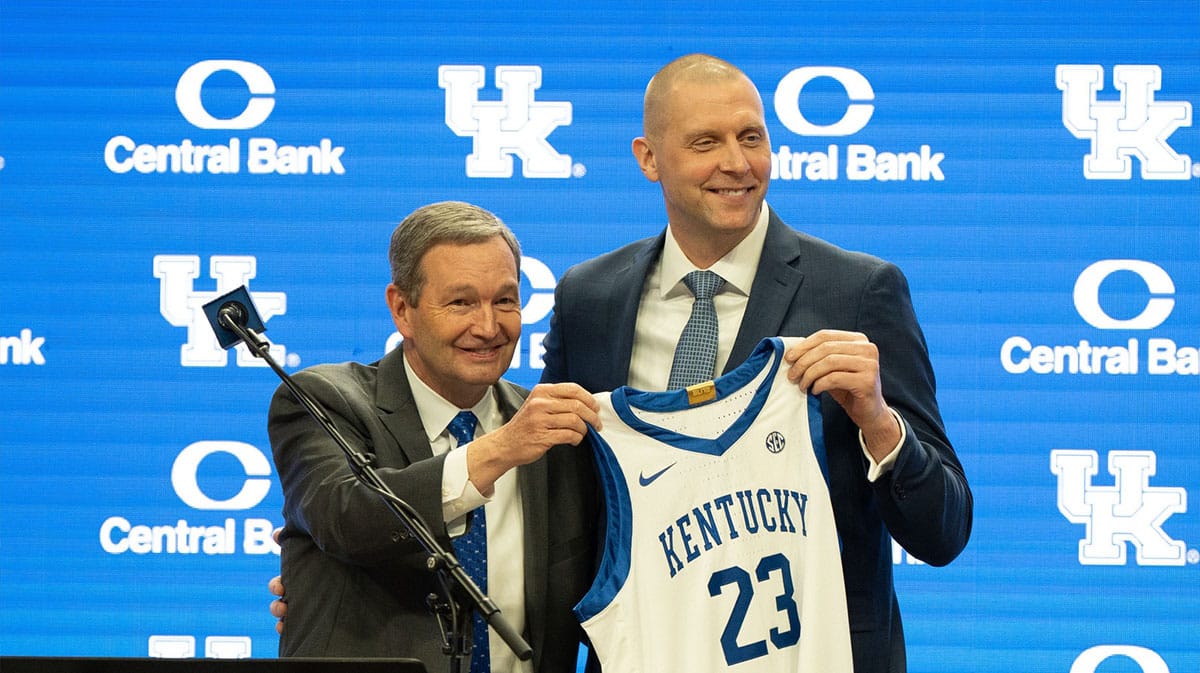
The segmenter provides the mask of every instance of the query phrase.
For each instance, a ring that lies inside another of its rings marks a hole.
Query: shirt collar
[[[450,422],[461,409],[441,396],[429,387],[412,369],[405,354],[404,361],[404,368],[418,413],[427,436],[431,443],[443,433]],[[487,392],[476,405],[470,409],[477,417],[483,433],[496,429],[492,425],[493,419],[498,417],[499,409],[493,386],[489,387]]]
[[[758,218],[750,234],[729,252],[708,268],[722,277],[726,281],[722,291],[729,291],[748,296],[756,273],[765,239],[769,214],[768,205],[764,202]],[[684,254],[668,226],[665,243],[660,262],[661,282],[659,288],[663,299],[683,293],[690,294],[681,280],[690,272],[698,269]]]

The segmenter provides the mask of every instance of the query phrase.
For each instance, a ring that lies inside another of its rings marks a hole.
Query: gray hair
[[[417,305],[426,279],[421,270],[421,261],[426,253],[435,246],[443,243],[464,244],[482,243],[499,236],[512,251],[519,274],[521,255],[520,246],[514,234],[496,215],[480,207],[460,201],[444,201],[423,206],[412,212],[392,232],[389,249],[392,282],[413,306]]]

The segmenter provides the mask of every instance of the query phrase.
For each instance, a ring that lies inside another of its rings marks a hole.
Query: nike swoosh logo
[[[639,475],[639,484],[643,487],[649,486],[649,485],[660,477],[675,465],[677,463],[673,463],[668,465],[660,470],[648,476],[643,473]]]

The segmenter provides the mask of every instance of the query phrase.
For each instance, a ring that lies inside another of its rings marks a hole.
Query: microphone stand
[[[236,300],[228,300],[217,310],[215,323],[233,333],[255,356],[264,360],[307,411],[345,453],[352,472],[367,487],[382,497],[387,508],[400,520],[428,554],[427,568],[436,573],[444,595],[429,594],[427,604],[437,617],[443,640],[443,650],[450,658],[450,673],[460,673],[463,661],[471,648],[471,616],[476,609],[491,628],[495,630],[520,660],[525,661],[532,657],[532,649],[505,618],[494,603],[467,574],[455,556],[441,546],[418,512],[394,493],[380,477],[364,454],[353,448],[341,434],[321,406],[295,383],[269,353],[269,343],[247,327],[247,308]],[[459,587],[466,600],[456,601],[453,588]],[[229,295],[241,293],[250,305],[248,292],[240,288]],[[211,303],[223,301],[223,297]]]

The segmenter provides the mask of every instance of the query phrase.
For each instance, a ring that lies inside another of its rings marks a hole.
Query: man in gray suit
[[[385,298],[404,345],[372,364],[319,365],[297,373],[294,380],[320,403],[345,437],[369,458],[385,483],[417,510],[444,546],[473,529],[483,532],[487,563],[478,581],[535,652],[531,662],[520,662],[494,633],[474,651],[470,671],[573,672],[581,634],[570,610],[587,588],[595,560],[595,487],[590,455],[578,446],[589,424],[598,423],[595,401],[576,384],[542,384],[529,392],[500,379],[509,366],[520,332],[519,247],[512,233],[492,213],[466,203],[444,202],[417,209],[394,230],[389,251],[393,277]],[[449,670],[438,625],[425,600],[439,589],[426,565],[427,554],[373,492],[354,478],[343,453],[283,386],[272,398],[268,424],[275,462],[284,491],[284,526],[280,534],[283,581],[292,599],[280,643],[280,656],[419,658],[432,672]],[[467,410],[475,415],[466,423],[479,437],[453,437],[452,421]],[[473,551],[458,553],[468,571]]]
[[[692,309],[693,297],[684,277],[700,269],[715,272],[722,281],[713,301],[718,327],[714,375],[737,367],[764,336],[806,337],[785,355],[792,380],[821,400],[831,497],[841,545],[855,673],[897,673],[906,669],[899,605],[892,584],[891,537],[912,555],[934,566],[949,563],[964,548],[971,530],[973,501],[961,465],[946,435],[935,397],[934,375],[903,274],[895,266],[877,258],[844,250],[790,228],[764,202],[771,170],[770,146],[761,99],[753,83],[737,67],[711,56],[696,54],[678,58],[660,70],[646,87],[643,136],[634,140],[632,149],[645,176],[662,187],[668,223],[664,232],[571,268],[559,281],[541,381],[573,381],[596,393],[627,384],[646,391],[666,389],[677,342]]]

